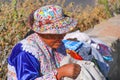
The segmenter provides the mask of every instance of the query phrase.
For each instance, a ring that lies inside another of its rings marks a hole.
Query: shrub
[[[26,0],[22,2],[17,2],[21,0],[12,0],[12,2],[10,3],[5,2],[4,5],[2,2],[0,5],[0,55],[1,53],[0,60],[0,65],[3,65],[1,66],[0,67],[0,78],[2,78],[4,80],[6,78],[7,66],[7,60],[6,60],[13,46],[16,43],[23,38],[26,33],[29,29],[27,23],[27,19],[29,14],[34,10],[41,6],[48,4],[57,4],[63,7],[64,9],[64,11],[67,15],[75,18],[78,19],[78,24],[76,28],[77,29],[81,30],[79,31],[84,31],[92,27],[94,27],[94,25],[99,23],[104,20],[109,18],[109,14],[108,16],[106,12],[104,6],[99,5],[93,8],[89,6],[83,9],[80,5],[76,6],[75,7],[74,2],[72,2],[66,6],[64,6],[65,0],[48,0],[48,2],[45,2],[45,0]]]

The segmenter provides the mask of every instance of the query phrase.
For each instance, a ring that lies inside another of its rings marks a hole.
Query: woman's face
[[[42,39],[46,44],[52,48],[56,48],[55,49],[59,47],[61,44],[63,37],[64,39],[65,34],[39,34]]]

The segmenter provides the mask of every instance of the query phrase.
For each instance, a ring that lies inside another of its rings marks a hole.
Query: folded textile
[[[77,50],[76,51],[84,60],[91,61],[93,58],[91,46],[87,45],[88,44],[83,43],[83,45]]]
[[[92,39],[87,42],[93,47],[101,54],[105,61],[113,61],[112,54],[111,56],[112,51],[110,47],[109,47],[103,42],[97,39],[93,38],[90,38]]]
[[[112,54],[111,56],[112,51],[110,47],[102,41],[96,38],[90,37],[86,34],[84,33],[79,32],[81,31],[75,31],[77,32],[73,32],[71,33],[66,35],[64,39],[64,40],[67,39],[72,38],[78,40],[78,42],[82,42],[83,43],[78,49],[76,46],[76,49],[72,49],[84,59],[82,60],[92,61],[94,58],[96,61],[96,66],[97,64],[99,68],[102,73],[105,77],[108,77],[108,74],[110,67],[108,63],[108,62],[113,61]]]
[[[65,76],[63,80],[106,80],[104,76],[102,74],[94,63],[90,61],[86,61],[80,60],[81,61],[77,60],[76,60],[72,58],[68,55],[69,56],[67,56],[60,62],[60,66],[65,65],[63,64],[74,63],[79,64],[81,66],[81,70],[80,73],[76,79],[73,79],[66,77]]]
[[[91,38],[86,34],[84,33],[79,31],[78,29],[77,31],[70,33],[66,34],[64,38],[64,40],[66,40],[70,38],[75,38],[79,41],[83,41],[82,42],[84,41],[85,42],[89,40]]]
[[[77,41],[66,40],[62,40],[62,41],[67,49],[76,51],[78,49],[83,45],[83,42]]]
[[[83,60],[83,58],[78,54],[74,51],[72,50],[68,50],[67,48],[66,52],[73,58],[79,60]]]
[[[97,64],[100,70],[105,77],[108,77],[108,73],[110,68],[109,64],[106,62],[105,61],[101,54],[93,47],[92,48],[92,54],[96,60],[97,62]]]
[[[67,40],[63,40],[63,42],[65,46],[68,50],[70,55],[76,59],[81,60],[92,60],[93,56],[91,53],[91,46],[89,46],[86,44],[80,41],[75,41]]]

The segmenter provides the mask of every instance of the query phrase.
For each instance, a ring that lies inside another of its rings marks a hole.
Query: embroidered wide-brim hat
[[[45,34],[61,34],[66,33],[72,30],[76,27],[77,21],[75,19],[68,17],[65,16],[61,7],[56,5],[46,5],[48,6],[44,6],[38,9],[34,12],[34,23],[32,27],[32,31],[33,30],[38,33]]]

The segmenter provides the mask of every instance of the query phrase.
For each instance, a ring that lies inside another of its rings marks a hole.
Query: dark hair
[[[32,11],[29,16],[28,19],[28,24],[30,28],[32,28],[34,21],[34,11]],[[34,33],[36,33],[31,29],[25,34],[24,38],[25,38],[30,35]]]
[[[64,17],[70,17],[66,14],[64,14]]]
[[[31,28],[32,28],[34,21],[34,11],[32,11],[29,16],[28,19],[28,23],[30,27]]]
[[[24,38],[25,38],[30,35],[34,33],[36,33],[31,29],[25,34]]]

